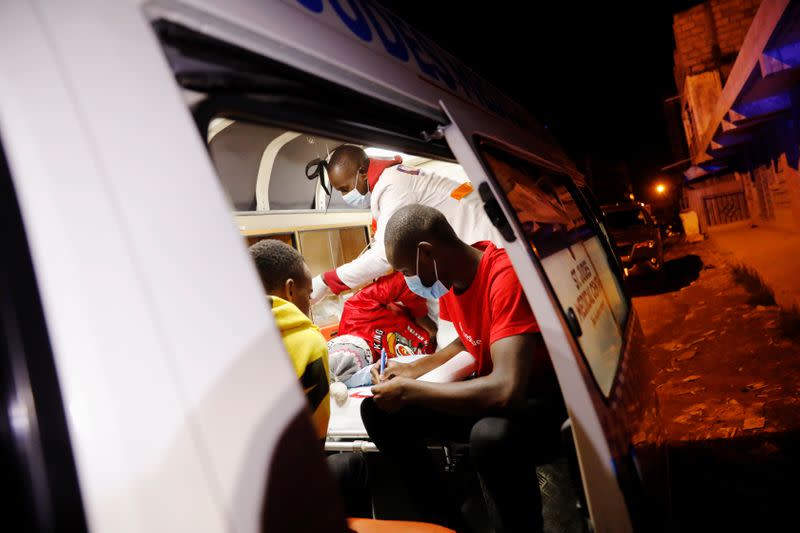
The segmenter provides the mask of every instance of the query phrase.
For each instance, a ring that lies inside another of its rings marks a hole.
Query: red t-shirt
[[[484,376],[490,374],[493,368],[490,350],[491,344],[498,340],[515,335],[538,332],[539,328],[506,251],[498,248],[488,241],[473,243],[473,247],[484,251],[475,277],[470,285],[463,293],[457,294],[453,289],[440,299],[440,318],[453,322],[460,338],[469,353],[474,356],[478,363],[477,376]]]
[[[389,358],[397,355],[409,355],[417,353],[433,353],[435,345],[427,331],[416,323],[414,319],[426,316],[428,311],[426,301],[409,290],[401,273],[397,272],[378,279],[362,289],[345,302],[338,330],[339,335],[355,335],[367,341],[372,351],[373,362],[379,361],[381,349],[385,349]]]

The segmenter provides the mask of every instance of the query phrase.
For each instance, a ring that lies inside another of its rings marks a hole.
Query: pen
[[[383,375],[384,371],[385,371],[387,355],[385,349],[381,350],[380,371],[380,375]]]

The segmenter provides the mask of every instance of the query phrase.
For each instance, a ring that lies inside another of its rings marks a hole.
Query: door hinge
[[[444,127],[440,125],[434,130],[430,133],[422,130],[421,135],[422,139],[426,142],[430,142],[436,140],[440,140],[444,138]]]

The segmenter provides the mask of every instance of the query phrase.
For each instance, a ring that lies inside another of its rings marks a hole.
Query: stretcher
[[[330,403],[331,413],[325,447],[325,451],[377,451],[375,445],[369,441],[369,437],[362,422],[360,411],[361,403],[364,398],[372,396],[371,386],[366,386],[349,389],[347,399],[341,405],[331,396]],[[466,378],[474,372],[477,366],[474,357],[466,351],[462,351],[447,362],[417,379],[437,383],[441,383],[461,380]],[[407,362],[418,359],[420,356],[397,357]]]

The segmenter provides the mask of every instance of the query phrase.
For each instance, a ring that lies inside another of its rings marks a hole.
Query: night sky
[[[528,109],[551,130],[582,171],[586,172],[588,163],[600,189],[604,180],[613,180],[616,173],[627,171],[635,188],[650,183],[660,175],[659,169],[673,162],[663,111],[663,99],[677,94],[673,73],[673,52],[672,15],[700,2],[683,0],[629,3],[625,2],[496,1],[479,3],[407,0],[379,0],[386,6]],[[534,81],[524,83],[519,73],[520,67],[529,68]],[[455,15],[457,8],[466,11]]]

